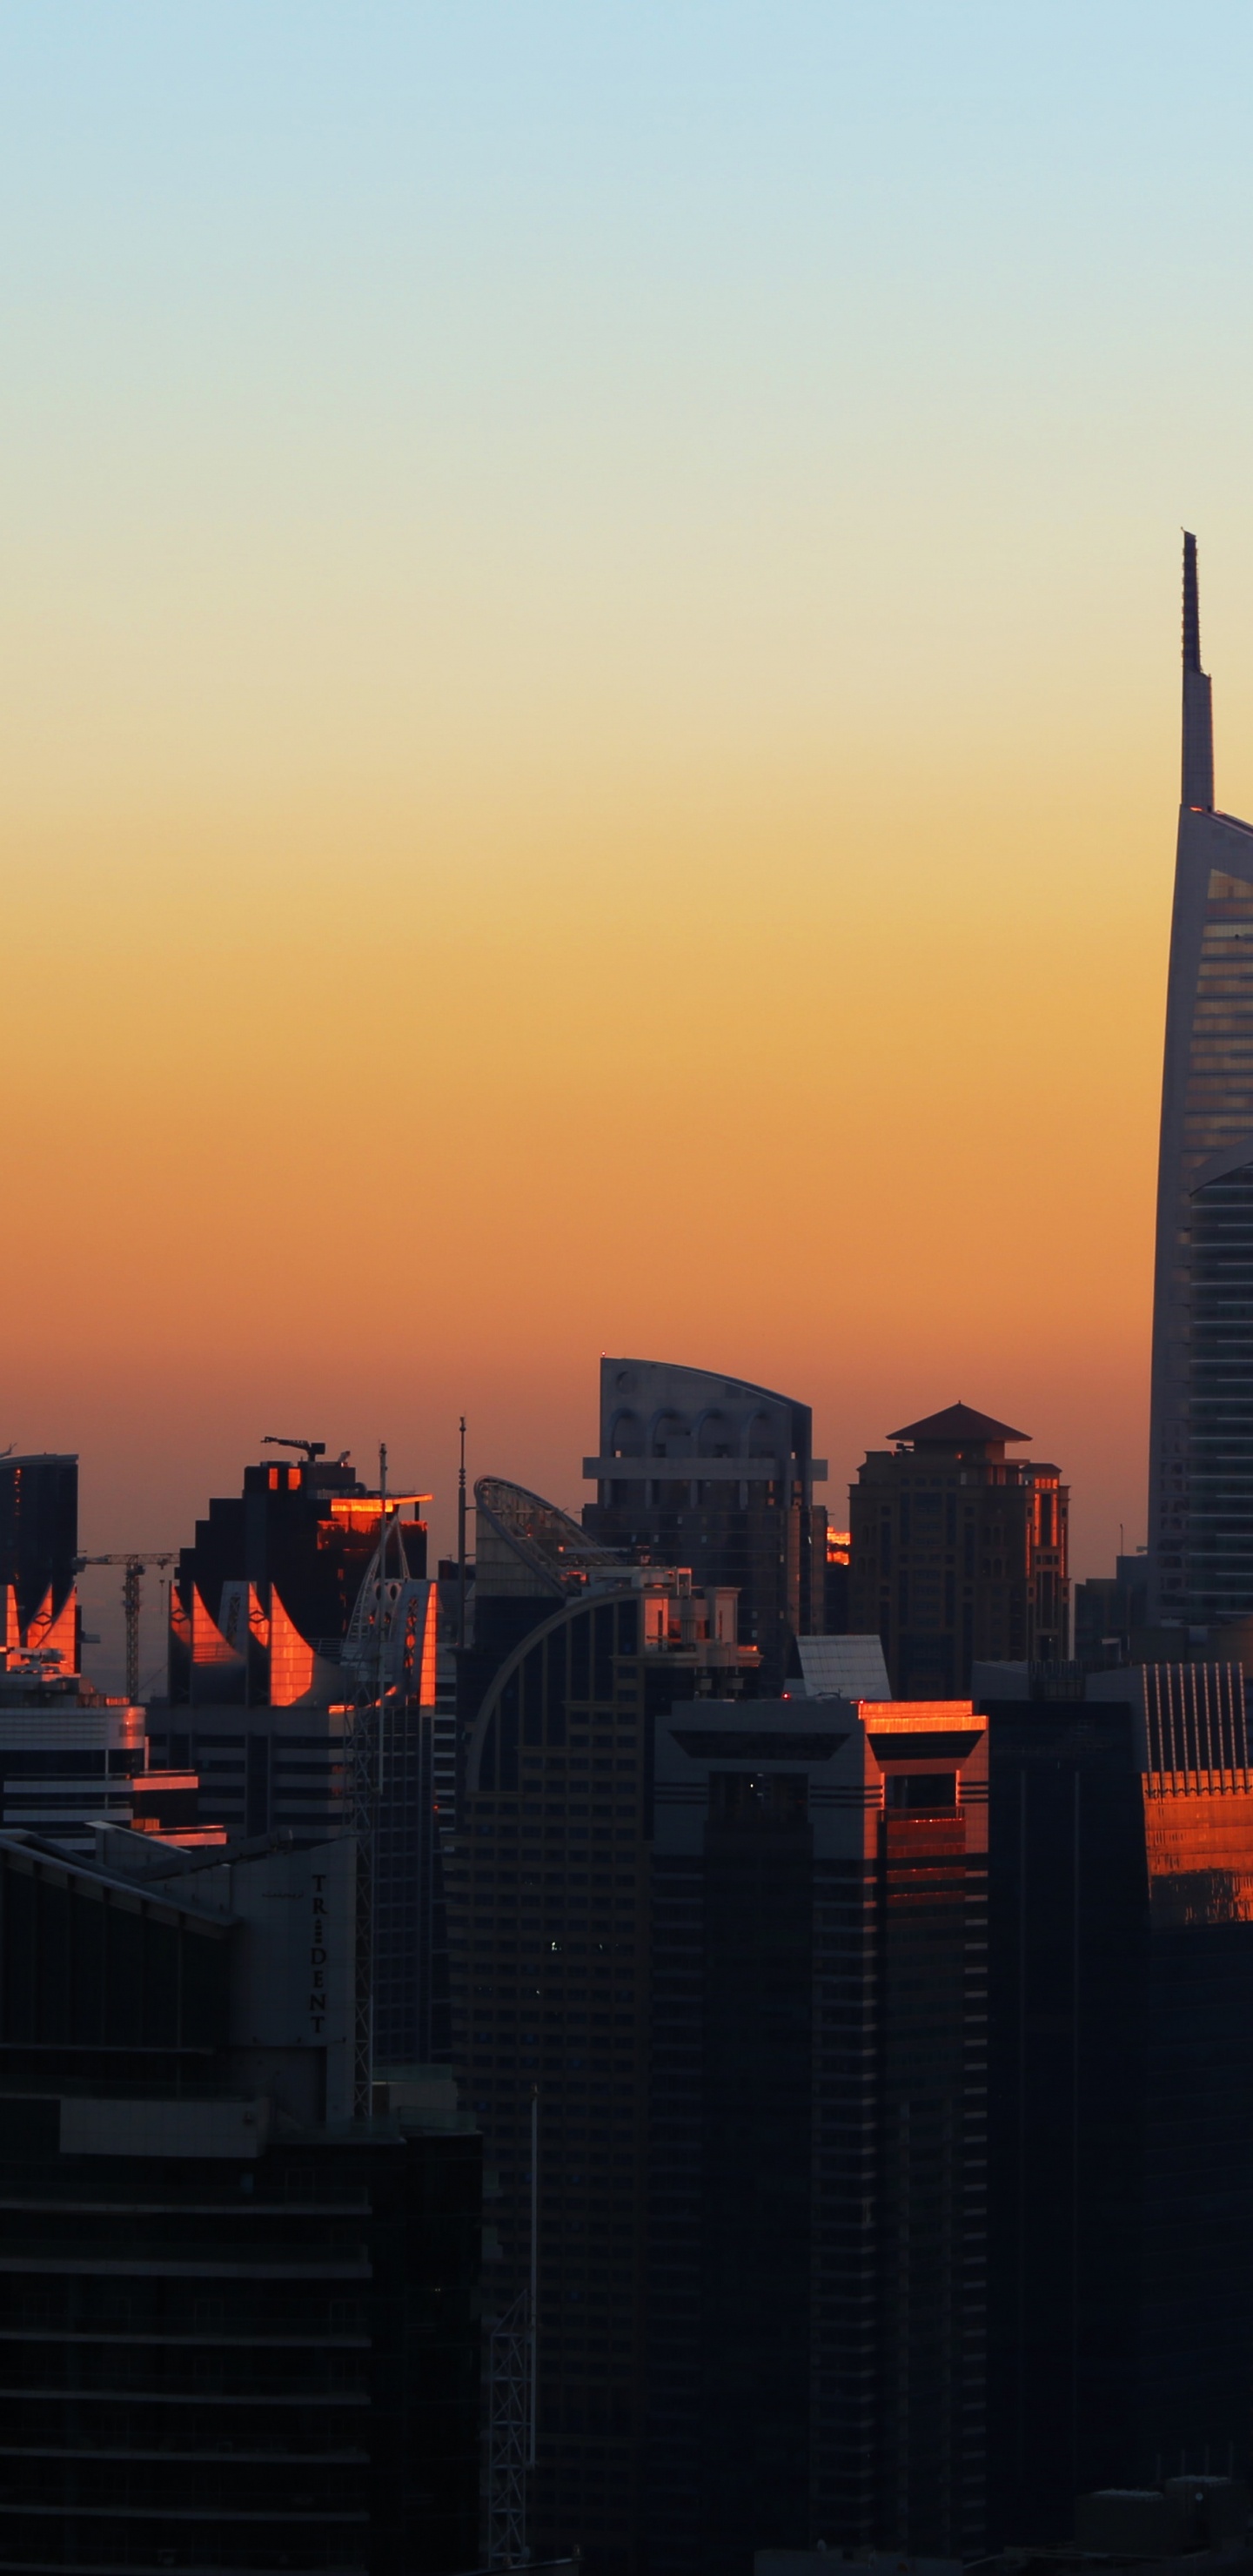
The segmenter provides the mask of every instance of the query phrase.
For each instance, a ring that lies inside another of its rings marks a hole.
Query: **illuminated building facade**
[[[448,1882],[455,2064],[498,2194],[488,2208],[499,2246],[484,2283],[485,2308],[502,2316],[530,2283],[531,2101],[539,2086],[539,2311],[538,2466],[532,2482],[530,2537],[533,2555],[560,2554],[576,2537],[599,2571],[635,2566],[641,2530],[644,2411],[643,2259],[647,2171],[649,1852],[654,1721],[675,1702],[754,1685],[758,1657],[737,1644],[734,1595],[694,1590],[684,1576],[658,1569],[586,1585],[551,1606],[498,1664],[472,1723]]]
[[[343,2576],[440,2576],[478,2563],[478,2270],[481,2229],[481,2141],[453,2111],[412,2097],[353,2124],[353,1844],[220,1860],[165,1851],[144,1836],[106,1831],[93,1861],[54,1852],[36,1838],[0,1835],[0,2359],[5,2395],[0,2557],[14,2567],[343,2570]]]
[[[1027,1697],[1028,1675],[986,1674],[991,1789],[989,2042],[990,2538],[995,2543],[1067,2540],[1076,2494],[1099,2488],[1144,2488],[1179,2466],[1248,2475],[1253,2411],[1253,1787],[1240,1668],[1198,1664],[1055,1677],[1058,1698]]]
[[[38,1655],[54,1668],[73,1674],[79,1670],[81,1627],[75,1588],[77,1550],[78,1462],[76,1455],[46,1453],[0,1459],[0,1577],[5,1593],[4,1668]]]
[[[968,1689],[975,1658],[1051,1662],[1067,1655],[1069,1622],[1068,1492],[1055,1465],[1006,1459],[1006,1447],[1030,1436],[960,1403],[890,1434],[895,1450],[868,1453],[850,1493],[851,1543],[849,1628],[880,1635],[896,1695],[913,1699]]]
[[[985,2118],[987,1743],[969,1703],[860,1703],[833,1698],[694,1705],[657,1724],[654,1798],[650,2142],[648,2564],[662,2576],[744,2569],[766,2543],[891,2549],[956,2561],[977,2556],[984,2536]]]
[[[1196,541],[1189,533],[1184,543],[1182,781],[1170,950],[1160,1136],[1153,1339],[1149,1520],[1150,1619],[1159,1622],[1230,1622],[1253,1613],[1253,1059],[1253,828],[1215,809],[1210,680],[1201,669]]]
[[[827,1514],[814,1500],[814,1484],[826,1481],[826,1461],[813,1457],[811,1408],[752,1383],[671,1363],[606,1357],[601,1362],[599,1452],[582,1463],[584,1476],[597,1482],[597,1501],[584,1508],[584,1527],[600,1543],[656,1562],[691,1568],[695,1583],[737,1589],[742,1642],[758,1647],[766,1678],[782,1683],[791,1636],[822,1631],[825,1619]]]
[[[346,1750],[355,1700],[377,1695],[373,1645],[354,1643],[353,1615],[373,1586],[384,1506],[344,1458],[333,1462],[315,1452],[299,1462],[248,1466],[239,1497],[215,1498],[180,1560],[171,1598],[169,1696],[148,1709],[153,1758],[199,1772],[205,1807],[235,1838],[287,1833],[304,1839],[342,1830],[348,1789]],[[416,1514],[424,1495],[388,1498],[390,1628],[385,1664],[388,1704],[376,1835],[374,2011],[377,2061],[398,2066],[447,2058],[447,1973],[436,1802],[437,1590],[426,1578],[426,1523]]]
[[[0,1828],[32,1830],[68,1850],[91,1851],[95,1825],[104,1820],[141,1826],[189,1845],[221,1840],[220,1832],[200,1822],[198,1778],[187,1763],[177,1768],[150,1763],[142,1707],[100,1693],[80,1672],[81,1619],[76,1595],[78,1464],[74,1455],[46,1454],[0,1460],[0,1564],[6,1595],[5,1640],[0,1662]]]

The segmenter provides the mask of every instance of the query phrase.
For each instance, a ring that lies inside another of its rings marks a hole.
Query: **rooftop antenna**
[[[464,1648],[466,1641],[466,1522],[467,1504],[466,1481],[466,1420],[464,1416],[459,1419],[460,1455],[458,1492],[458,1648]]]
[[[379,1537],[372,1568],[365,1572],[347,1643],[358,1642],[353,1657],[356,1675],[348,1741],[352,1833],[356,1844],[355,1987],[353,2117],[367,2122],[373,2115],[374,2053],[374,1891],[376,1819],[381,1770],[386,1684],[386,1585],[388,1532],[386,1443],[379,1443]],[[368,1653],[368,1607],[372,1580],[374,1587],[374,1650],[372,1675]]]
[[[536,2350],[538,2261],[538,2089],[533,2087],[531,2103],[531,2202],[530,2281],[491,2329],[489,2347],[488,2410],[488,2566],[492,2569],[519,2569],[527,2562],[527,2479],[536,2462]]]

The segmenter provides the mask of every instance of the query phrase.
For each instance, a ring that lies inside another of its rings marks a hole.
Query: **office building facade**
[[[1139,1551],[1133,1555],[1120,1554],[1116,1559],[1113,1577],[1091,1577],[1073,1587],[1073,1652],[1076,1661],[1091,1669],[1139,1660],[1136,1650],[1148,1627],[1148,1551]]]
[[[984,2535],[985,2135],[987,1732],[966,1702],[912,1706],[833,1699],[694,1705],[657,1725],[652,1878],[649,2303],[649,2566],[665,2576],[746,2568],[765,2541],[866,2550],[875,2544],[952,2561],[977,2555]]]
[[[632,1582],[570,1602],[520,1643],[485,1695],[472,1732],[449,1887],[455,2060],[499,2184],[493,2312],[504,2315],[531,2278],[531,2100],[537,2099],[538,2451],[530,2539],[541,2556],[575,2546],[602,2572],[749,2569],[753,2545],[822,2532],[853,2547],[887,2531],[898,2546],[974,2553],[982,2527],[982,2194],[985,1751],[971,1707],[858,1706],[833,1696],[764,1700],[728,1594],[689,1592],[684,1577],[641,1568]]]
[[[538,2088],[538,2460],[532,2483],[530,2537],[533,2555],[560,2555],[579,2539],[588,2563],[610,2575],[637,2565],[643,2512],[644,2355],[643,2252],[646,2204],[649,1912],[648,1834],[654,1721],[677,1700],[754,1686],[758,1657],[737,1643],[734,1596],[700,1593],[662,1568],[558,1604],[501,1662],[472,1723],[448,1882],[455,2067],[499,2188],[491,2210],[500,2250],[484,2276],[488,2316],[504,2316],[529,2285],[531,2257],[531,2105]]]
[[[78,1459],[70,1454],[44,1453],[0,1458],[0,1578],[5,1594],[4,1665],[36,1655],[65,1672],[78,1672],[81,1629],[75,1587],[77,1555]]]
[[[851,1492],[850,1630],[880,1635],[896,1696],[921,1699],[967,1690],[975,1658],[1041,1661],[1065,1659],[1069,1636],[1068,1491],[1055,1464],[1007,1459],[1006,1448],[1030,1436],[960,1403],[890,1433],[895,1450],[868,1453]]]
[[[1248,2475],[1253,2405],[1253,1782],[1240,1668],[1200,1664],[1048,1676],[1049,1698],[1025,1671],[975,1674],[990,1745],[989,2183],[991,2540],[995,2543],[1066,2541],[1076,2495],[1095,2488],[1149,2488],[1179,2466]]]
[[[374,1883],[374,2008],[378,2059],[391,2067],[446,2060],[449,2045],[446,1958],[436,1791],[439,1605],[436,1584],[426,1578],[426,1531],[417,1494],[382,1497],[357,1478],[347,1457],[331,1462],[310,1442],[304,1460],[246,1467],[241,1496],[213,1499],[172,1585],[168,1695],[147,1710],[151,1759],[198,1773],[204,1808],[234,1836],[289,1834],[303,1841],[343,1830],[350,1791],[350,1744],[356,1704],[378,1697],[380,1617],[386,1708],[382,1726]]]
[[[1215,808],[1211,689],[1201,668],[1196,540],[1184,539],[1182,774],[1169,966],[1160,1134],[1154,1296],[1149,1495],[1150,1619],[1156,1623],[1229,1623],[1253,1613],[1253,1086],[1253,828]]]
[[[353,1846],[347,1842],[202,1867],[146,1838],[102,1826],[93,1860],[57,1853],[32,1836],[0,1836],[0,2362],[5,2378],[4,2480],[0,2481],[0,2551],[11,2566],[150,2569],[340,2569],[348,2576],[437,2576],[478,2563],[478,2332],[475,2311],[481,2217],[480,2141],[467,2124],[395,2112],[352,2124]]]
[[[826,1461],[813,1457],[811,1408],[749,1382],[669,1363],[606,1357],[601,1362],[599,1449],[582,1463],[585,1478],[597,1480],[597,1499],[583,1510],[586,1531],[605,1545],[659,1563],[689,1567],[697,1585],[737,1589],[742,1642],[758,1648],[766,1678],[781,1684],[790,1640],[797,1633],[820,1633],[825,1624],[827,1514],[814,1500],[814,1485],[826,1481]]]
[[[174,1767],[150,1756],[141,1706],[100,1692],[79,1670],[82,1635],[75,1580],[78,1559],[76,1457],[51,1454],[0,1459],[0,1564],[6,1591],[5,1641],[0,1660],[0,1828],[30,1829],[70,1850],[89,1851],[95,1822],[104,1819],[174,1836],[188,1846],[223,1839],[220,1831],[200,1817],[199,1782],[188,1763]]]

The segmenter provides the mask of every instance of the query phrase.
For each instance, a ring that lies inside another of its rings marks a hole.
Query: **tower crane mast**
[[[167,1568],[177,1561],[176,1552],[131,1551],[77,1556],[73,1562],[76,1573],[88,1566],[103,1565],[122,1566],[124,1570],[122,1593],[126,1641],[126,1691],[129,1702],[137,1703],[139,1690],[140,1613],[142,1600],[142,1577],[149,1568]]]

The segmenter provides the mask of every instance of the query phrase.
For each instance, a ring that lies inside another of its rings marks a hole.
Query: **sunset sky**
[[[1151,1218],[1178,761],[1179,528],[1197,530],[1221,806],[1253,813],[1253,477],[1249,470],[1252,18],[1246,7],[808,0],[334,0],[12,0],[0,10],[0,179],[5,1183],[1,1444],[80,1450],[85,1546],[176,1545],[270,1431],[312,1434],[435,1489],[434,1536],[452,1537],[457,1413],[470,1417],[470,1471],[510,1474],[579,1507],[602,1349],[713,1365],[811,1400],[835,1515],[859,1456],[898,1422],[959,1397],[1019,1421],[1072,1481],[1076,1572],[1101,1571],[1144,1531]]]

